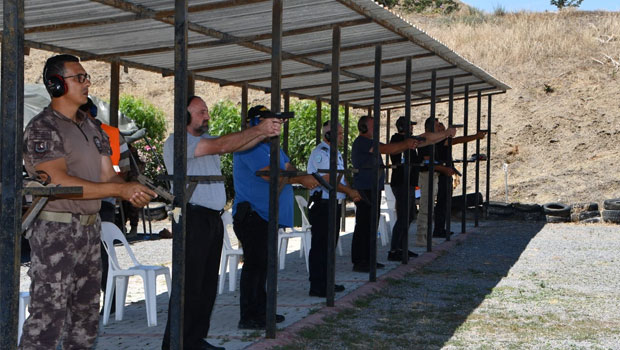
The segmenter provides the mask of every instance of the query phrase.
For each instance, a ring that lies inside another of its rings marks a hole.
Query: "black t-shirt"
[[[404,181],[404,166],[400,166],[392,170],[391,185],[394,186],[401,186]],[[404,164],[405,160],[405,152],[394,154],[390,155],[390,160],[393,165]],[[417,186],[418,179],[419,175],[419,167],[413,166],[412,165],[410,175],[410,186]],[[409,151],[410,163],[414,165],[420,163],[420,161],[417,150],[415,149]],[[390,138],[390,143],[399,142],[403,141],[405,139],[405,135],[397,133]]]
[[[435,147],[435,160],[443,165],[450,166],[452,165],[452,160],[449,154],[449,150],[450,148],[447,143],[447,140],[436,144]]]
[[[373,146],[373,140],[363,136],[360,136],[355,139],[352,146],[351,157],[353,167],[360,170],[354,174],[354,181],[353,188],[360,190],[370,190],[373,184],[372,177],[372,173],[375,163],[375,154],[370,152],[370,151]],[[379,189],[382,190],[385,179],[385,172],[380,170]],[[380,165],[383,165],[383,161],[380,157]]]

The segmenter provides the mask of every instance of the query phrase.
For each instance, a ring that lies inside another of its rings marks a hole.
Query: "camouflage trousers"
[[[71,224],[37,219],[33,224],[29,240],[31,248],[31,266],[28,273],[31,279],[30,293],[31,301],[29,308],[30,315],[24,325],[20,349],[25,350],[55,349],[62,338],[62,350],[82,349],[92,349],[98,333],[101,273],[100,246],[100,221],[98,217],[94,224],[86,226],[80,224],[79,215],[73,214]]]

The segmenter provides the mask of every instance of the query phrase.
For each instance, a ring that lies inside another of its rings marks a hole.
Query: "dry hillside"
[[[509,163],[509,201],[542,203],[552,201],[574,202],[579,201],[601,201],[607,198],[620,197],[620,162],[616,149],[620,143],[620,85],[619,81],[620,41],[620,13],[574,12],[555,13],[520,13],[482,18],[461,13],[462,18],[410,17],[410,21],[513,88],[507,94],[494,97],[493,127],[498,134],[493,135],[491,182],[491,200],[504,200],[504,182],[503,163]],[[121,93],[143,97],[164,110],[169,117],[173,114],[173,78],[164,78],[157,74],[130,69],[128,73],[121,72]],[[223,99],[240,100],[240,89],[197,82],[196,92],[210,103]],[[91,93],[105,98],[109,95],[108,65],[100,62],[85,62],[85,66],[94,78]],[[32,50],[26,60],[26,83],[39,82],[44,59],[51,53]],[[261,92],[250,92],[250,102],[268,102],[268,96]],[[414,117],[420,121],[428,114],[428,106],[414,109]],[[475,100],[470,103],[470,124],[475,117]],[[462,104],[458,103],[456,121],[462,120]],[[438,114],[445,119],[446,111],[442,106]],[[486,123],[486,109],[483,109],[483,123]],[[481,152],[488,153],[484,146]]]

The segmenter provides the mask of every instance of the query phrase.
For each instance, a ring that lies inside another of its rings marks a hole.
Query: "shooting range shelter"
[[[433,117],[436,103],[447,101],[450,105],[449,119],[452,123],[453,102],[462,99],[467,106],[470,97],[477,97],[478,111],[477,126],[480,131],[480,112],[483,97],[488,100],[487,131],[491,128],[491,95],[504,93],[510,88],[404,20],[371,0],[179,0],[175,1],[149,0],[4,0],[2,14],[2,203],[0,243],[0,348],[11,349],[17,342],[17,305],[19,290],[20,248],[20,210],[22,203],[22,126],[24,55],[30,48],[73,54],[83,59],[110,62],[111,124],[115,126],[117,116],[120,66],[146,70],[175,77],[174,107],[175,159],[173,180],[177,202],[183,214],[189,195],[184,191],[186,183],[206,178],[186,176],[186,103],[196,80],[241,87],[243,118],[248,110],[247,89],[261,90],[279,97],[271,99],[271,111],[281,111],[281,95],[287,111],[290,96],[331,104],[331,129],[337,128],[338,106],[343,105],[348,119],[350,108],[361,108],[378,117],[382,110],[404,109],[409,120],[412,106],[430,105]],[[277,274],[277,191],[279,137],[271,141],[270,201],[267,320],[267,337],[275,337],[275,321]],[[173,276],[171,321],[172,349],[181,349],[185,232],[185,214],[173,226]],[[335,240],[329,239],[327,305],[333,306]],[[330,192],[329,238],[335,236],[336,198],[334,190]],[[336,147],[331,147],[330,182],[336,188]],[[379,148],[379,117],[374,120],[374,148]],[[377,199],[380,194],[375,187],[371,200],[373,214],[378,212]],[[376,261],[376,235],[371,235],[371,260]],[[376,273],[372,262],[369,280],[375,281]],[[376,167],[374,173],[377,186],[381,168]],[[467,131],[468,116],[465,108],[464,123]],[[486,148],[490,154],[490,132]],[[487,160],[487,202],[489,164]],[[464,167],[463,180],[465,185],[467,173]],[[317,119],[317,131],[321,122],[320,114]],[[333,133],[332,146],[338,133]],[[376,227],[377,215],[372,216]]]

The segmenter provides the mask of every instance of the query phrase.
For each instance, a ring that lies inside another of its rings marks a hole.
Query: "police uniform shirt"
[[[420,160],[418,154],[417,149],[409,150],[409,154],[411,166],[410,177],[410,185],[415,187],[418,175],[415,173],[419,172],[419,168],[414,165],[420,163]],[[392,171],[391,181],[391,186],[399,186],[403,185],[404,181],[404,166],[399,166]],[[404,164],[405,160],[405,153],[404,152],[400,153],[392,154],[390,156],[391,163],[395,165]],[[391,137],[390,142],[391,143],[401,142],[405,140],[405,136],[401,134],[397,133]]]
[[[102,156],[110,156],[111,152],[108,137],[96,123],[79,110],[76,115],[77,123],[48,106],[30,121],[24,132],[24,141],[23,145],[25,166],[29,176],[37,176],[35,166],[45,162],[61,158],[65,159],[68,175],[76,177],[93,182],[101,182],[101,172]],[[68,212],[76,214],[96,214],[100,208],[100,199],[82,200],[56,199],[51,198],[45,206],[45,210],[56,212]],[[50,182],[54,183],[53,177]]]
[[[219,155],[207,155],[195,157],[195,149],[202,138],[209,139],[217,137],[206,134],[199,136],[195,136],[187,133],[187,176],[208,176],[210,175],[221,176],[221,165]],[[217,211],[222,210],[226,204],[226,197],[225,186],[223,182],[199,182],[190,198],[189,203],[202,206]],[[172,174],[174,167],[174,134],[171,134],[164,144],[164,161],[169,174]]]
[[[323,141],[313,150],[309,158],[307,168],[308,174],[318,172],[318,169],[329,169],[330,165],[330,147],[327,143]],[[312,195],[318,191],[322,191],[322,199],[329,199],[329,192],[325,187],[321,186],[314,189],[310,190],[310,195]],[[337,155],[337,170],[344,170],[344,163],[340,152],[338,150]],[[347,186],[343,174],[338,174],[341,184]],[[337,192],[337,199],[339,200],[343,199],[347,196],[341,192]],[[329,173],[328,172],[322,172],[318,173],[322,176]]]

